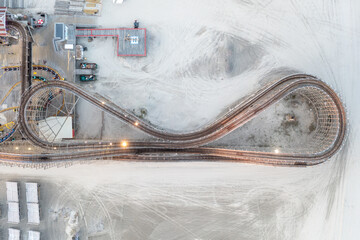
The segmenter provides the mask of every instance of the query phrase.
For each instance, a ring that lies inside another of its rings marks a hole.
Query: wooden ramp
[[[117,56],[146,56],[146,28],[109,28],[107,29],[76,29],[75,33],[76,37],[117,37]]]

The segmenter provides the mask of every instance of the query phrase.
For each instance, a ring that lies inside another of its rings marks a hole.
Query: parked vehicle
[[[74,59],[78,60],[82,60],[84,59],[84,55],[83,51],[84,53],[83,46],[81,45],[76,45],[76,49],[75,54],[76,58]]]
[[[96,75],[80,75],[80,81],[95,81],[96,79]]]
[[[80,68],[83,69],[95,69],[97,68],[97,64],[95,63],[80,63]]]
[[[33,79],[37,79],[45,82],[47,80],[43,77],[37,76],[32,76]]]

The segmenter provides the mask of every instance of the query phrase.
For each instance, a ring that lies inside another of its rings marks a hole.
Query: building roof
[[[34,231],[29,231],[28,234],[28,240],[40,240],[40,232]]]
[[[20,240],[20,230],[11,228],[9,228],[8,231],[9,238],[7,239],[12,240]]]
[[[36,183],[26,183],[26,199],[27,203],[38,203],[38,184]]]
[[[64,40],[65,36],[64,37],[65,33],[65,24],[63,23],[55,23],[54,36],[55,39]]]
[[[20,221],[19,204],[18,202],[8,202],[8,222],[13,223],[19,223]]]
[[[0,7],[0,36],[7,36],[6,27],[6,14],[7,8],[5,7]]]
[[[19,201],[18,194],[18,183],[16,182],[6,182],[7,194],[7,201],[10,202],[17,202]]]
[[[36,224],[36,225],[40,223],[40,219],[39,204],[35,203],[27,203],[28,217],[28,223],[31,224]]]
[[[43,120],[39,121],[39,133],[42,138],[47,141],[60,141],[65,138],[72,138],[73,136],[72,123],[72,117],[60,116],[56,116],[52,117],[49,117]]]

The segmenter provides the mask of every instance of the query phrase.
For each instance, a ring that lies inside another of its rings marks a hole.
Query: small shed
[[[20,230],[11,228],[9,228],[8,231],[9,238],[7,239],[12,240],[20,240]]]
[[[73,50],[74,48],[74,44],[64,44],[64,49],[67,50]]]
[[[17,182],[6,182],[7,194],[7,201],[10,202],[17,202],[19,201],[18,184]]]
[[[28,240],[40,240],[40,232],[36,231],[29,231],[28,234]]]
[[[20,220],[19,203],[17,202],[8,202],[8,222],[11,223],[17,224],[21,221]]]
[[[25,183],[26,187],[26,199],[27,203],[38,203],[39,199],[39,195],[38,184],[36,183]]]
[[[37,203],[27,203],[28,217],[28,223],[31,224],[37,225],[40,224],[40,217],[39,204]]]

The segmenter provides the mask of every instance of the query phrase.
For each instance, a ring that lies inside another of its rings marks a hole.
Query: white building
[[[28,240],[40,240],[40,232],[34,231],[29,231],[28,234]]]
[[[7,194],[7,201],[10,202],[19,202],[19,200],[18,195],[19,197],[18,188],[18,183],[16,182],[6,182]]]
[[[27,203],[28,219],[28,223],[31,224],[37,225],[40,224],[40,217],[39,204],[37,203]]]
[[[37,194],[39,193],[38,188],[38,184],[36,183],[25,183],[26,187],[26,199],[27,203],[38,203],[39,199],[38,198],[39,195]]]
[[[8,229],[8,233],[9,237],[8,240],[20,240],[20,230],[11,228]]]
[[[21,221],[20,220],[19,203],[17,202],[8,202],[8,222],[11,223],[17,224]]]

